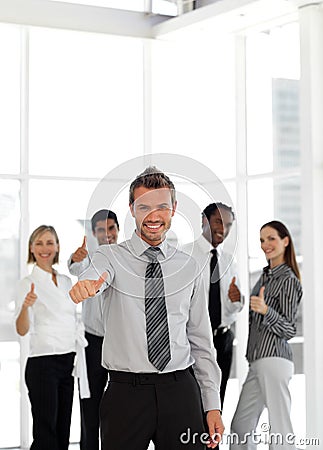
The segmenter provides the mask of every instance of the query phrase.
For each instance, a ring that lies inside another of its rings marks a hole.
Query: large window
[[[0,59],[1,63],[0,78],[0,119],[1,123],[0,144],[0,249],[1,256],[0,265],[0,282],[2,294],[0,301],[0,394],[1,398],[0,413],[1,428],[0,439],[0,447],[19,445],[19,426],[20,422],[19,403],[20,396],[19,387],[19,361],[20,353],[14,330],[12,317],[13,311],[13,305],[12,301],[19,273],[19,236],[20,214],[20,182],[15,179],[10,179],[10,175],[18,174],[20,163],[20,97],[19,93],[20,79],[19,65],[20,61],[20,29],[12,26],[0,25]],[[6,405],[10,405],[9,410]],[[6,45],[2,45],[5,41]]]
[[[20,373],[19,364],[20,353],[14,330],[13,321],[13,311],[14,307],[12,301],[14,294],[19,272],[19,182],[12,180],[0,180],[0,251],[1,255],[0,266],[0,282],[2,294],[0,302],[0,395],[2,399],[0,407],[0,419],[1,423],[0,446],[7,447],[14,445],[19,445],[19,431],[20,417],[19,408],[20,404],[19,381],[19,377]]]
[[[30,174],[81,177],[102,177],[109,170],[133,155],[141,154],[143,146],[143,45],[141,41],[87,33],[41,29],[30,29]]]
[[[299,27],[297,23],[292,23],[264,32],[251,34],[247,40],[247,124],[248,146],[247,158],[248,164],[248,228],[250,279],[250,285],[253,286],[266,262],[259,244],[259,227],[274,218],[285,223],[291,232],[300,266],[302,262],[301,235],[301,185],[299,117],[299,88],[300,68]],[[291,342],[293,348],[296,374],[303,374],[303,343],[302,306],[298,316],[297,335]],[[299,382],[302,387],[305,379],[299,378]]]
[[[215,174],[221,182],[221,190],[214,189],[217,180],[200,177],[197,172],[194,186],[183,176],[173,175],[178,190],[179,214],[174,219],[171,237],[185,243],[197,237],[201,230],[201,212],[208,203],[221,200],[233,206],[237,214],[236,229],[242,227],[248,246],[249,267],[245,264],[240,266],[253,285],[265,263],[259,244],[259,228],[265,222],[274,218],[284,221],[292,232],[298,257],[301,263],[299,107],[299,48],[298,25],[294,23],[260,32],[251,32],[246,39],[246,125],[247,144],[244,155],[247,167],[241,170],[241,155],[237,153],[236,116],[237,106],[236,85],[241,74],[237,69],[237,48],[235,35],[223,32],[220,36],[214,29],[178,32],[166,39],[147,43],[140,39],[115,37],[99,34],[31,27],[22,34],[19,27],[0,25],[0,39],[5,45],[0,46],[0,119],[5,125],[0,134],[0,193],[1,209],[0,218],[1,276],[4,296],[0,300],[0,340],[1,386],[7,385],[5,392],[1,391],[0,418],[5,433],[0,435],[0,447],[19,446],[19,367],[20,349],[12,321],[14,289],[18,281],[26,272],[24,261],[29,233],[40,224],[45,223],[56,226],[61,242],[60,271],[67,272],[66,262],[71,252],[83,241],[84,219],[88,219],[96,205],[92,196],[102,177],[121,164],[137,157],[168,153],[192,158]],[[99,207],[113,207],[120,218],[121,236],[134,226],[127,210],[127,178],[121,174],[120,178],[104,180]],[[297,373],[302,374],[302,318],[300,314],[297,340],[293,343]],[[231,415],[238,393],[238,382],[232,385],[233,401],[227,410]],[[240,204],[237,186],[246,188],[247,204]],[[78,440],[77,408],[74,412],[72,439]],[[294,379],[294,391],[303,392],[303,380]],[[109,191],[124,186],[112,202]],[[304,411],[302,396],[296,406]],[[22,42],[24,50],[22,65],[20,47]],[[234,363],[232,377],[236,376]]]
[[[15,173],[19,173],[19,161],[20,133],[19,125],[20,123],[20,97],[19,93],[20,79],[20,32],[18,27],[4,25],[0,24],[0,85],[0,121],[1,125],[0,142],[0,174]]]
[[[130,158],[143,154],[143,42],[139,39],[126,39],[96,34],[37,28],[30,28],[23,33],[19,27],[0,25],[0,59],[1,63],[0,80],[0,115],[2,126],[0,136],[0,197],[1,207],[0,220],[1,278],[2,294],[0,302],[0,337],[1,393],[0,416],[1,420],[0,447],[14,447],[20,444],[20,430],[24,429],[22,440],[28,444],[30,440],[30,424],[28,425],[28,407],[24,407],[25,414],[20,428],[20,400],[28,402],[19,366],[25,359],[26,346],[22,345],[20,353],[19,341],[14,329],[13,316],[15,290],[18,280],[27,273],[25,261],[29,233],[36,227],[44,223],[53,225],[57,230],[61,244],[60,271],[67,272],[66,262],[71,253],[82,242],[86,215],[90,198],[99,180],[114,167]],[[70,439],[77,441],[79,437],[78,403],[76,398]]]
[[[168,152],[192,157],[210,168],[219,178],[224,179],[234,177],[236,172],[235,143],[235,72],[234,67],[235,61],[234,40],[233,36],[223,35],[220,41],[209,35],[198,36],[187,33],[180,33],[175,41],[159,41],[154,44],[152,58],[152,148],[154,152]]]

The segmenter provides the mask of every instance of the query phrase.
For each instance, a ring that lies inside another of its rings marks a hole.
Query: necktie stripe
[[[161,351],[165,349],[165,343],[166,345],[168,341],[167,337],[165,337],[161,340],[157,337],[159,336],[155,336],[150,342],[154,344],[153,351],[152,349],[150,353],[153,354],[156,352],[160,353]]]
[[[148,267],[146,273],[146,278],[162,278],[162,274],[160,270],[160,267],[156,266],[158,265],[154,263],[151,263],[151,267]]]
[[[158,341],[163,341],[161,340],[166,339],[166,335],[165,338],[163,335],[162,339],[159,338],[159,334],[160,332],[165,330],[166,328],[164,324],[159,322],[155,321],[153,330],[151,332],[151,338],[150,342],[153,342],[158,339]],[[150,329],[151,331],[151,328],[147,328],[148,330]]]
[[[164,288],[164,284],[162,270],[159,262],[157,256],[160,249],[157,247],[150,247],[144,253],[149,257],[150,261],[147,265],[145,277],[145,303],[146,325],[146,329],[148,352],[148,357],[150,361],[158,370],[162,371],[171,359],[170,349],[169,334]]]
[[[147,330],[148,330],[151,332],[153,332],[153,330],[156,326],[156,324],[160,323],[159,317],[160,311],[157,307],[151,315],[150,312],[147,314],[150,314],[150,318],[149,323],[147,326]]]
[[[164,296],[164,286],[163,279],[157,279],[159,280],[153,279],[148,279],[146,284],[145,295],[146,298],[151,297],[151,296],[156,297],[156,292],[158,292],[160,298]]]
[[[147,330],[152,333],[155,331],[153,331],[159,323],[164,323],[160,321],[160,310],[157,306],[153,311],[149,310],[148,312],[149,316],[149,322],[147,325]],[[164,325],[166,325],[165,323]]]
[[[157,361],[163,361],[167,360],[169,354],[167,349],[164,347],[165,348],[161,348],[153,352],[150,352],[149,357],[153,359],[154,359],[155,363]],[[167,363],[169,361],[168,359]]]
[[[168,353],[168,350],[165,345],[168,342],[165,339],[161,342],[158,341],[154,343],[154,345],[153,349],[149,352],[150,356],[154,356],[157,358],[158,358],[167,353]]]

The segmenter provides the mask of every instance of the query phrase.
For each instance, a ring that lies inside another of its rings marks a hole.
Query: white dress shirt
[[[102,365],[111,370],[135,372],[159,372],[148,359],[146,331],[145,304],[145,274],[148,258],[143,252],[150,246],[134,233],[131,239],[120,244],[101,245],[94,255],[89,268],[81,275],[80,279],[97,279],[104,271],[109,274],[99,293],[104,292],[104,307],[105,335],[102,356]],[[221,374],[216,359],[208,313],[205,292],[202,287],[197,264],[193,259],[164,241],[160,246],[161,251],[158,257],[163,272],[166,303],[170,336],[171,360],[162,373],[185,369],[192,365],[201,390],[204,410],[220,409],[219,389]]]
[[[30,275],[20,281],[17,290],[16,300],[15,319],[19,316],[24,300],[31,287],[32,282],[35,286],[34,292],[38,296],[35,302],[28,310],[30,325],[29,329],[30,339],[30,349],[29,356],[32,357],[48,355],[56,355],[77,352],[77,360],[75,368],[75,375],[80,378],[82,389],[81,395],[85,398],[89,396],[85,362],[84,347],[88,344],[84,337],[84,325],[77,321],[76,306],[71,300],[69,294],[72,284],[70,278],[56,272],[57,287],[52,279],[52,274],[35,265]]]
[[[230,325],[235,322],[238,313],[242,310],[244,303],[244,298],[241,294],[241,300],[233,303],[228,296],[229,287],[233,277],[237,277],[235,283],[239,288],[239,283],[236,266],[233,256],[223,251],[221,245],[217,247],[220,281],[221,313],[221,322],[220,327],[225,327]],[[192,256],[197,262],[202,273],[203,284],[207,298],[209,300],[210,276],[210,261],[212,257],[212,253],[211,252],[214,248],[208,240],[202,235],[197,240],[192,243],[184,245],[182,250]]]

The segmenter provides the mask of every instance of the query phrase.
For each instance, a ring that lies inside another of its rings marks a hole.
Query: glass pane
[[[299,166],[299,85],[300,71],[299,48],[299,29],[298,24],[294,23],[275,28],[268,32],[254,33],[247,38],[247,113],[248,173],[252,174],[269,172],[276,170]]]
[[[300,166],[300,139],[299,94],[299,80],[283,79],[273,79],[272,89],[273,101],[273,162],[274,170],[280,170]]]
[[[237,209],[237,205],[236,207],[237,201],[237,187],[235,182],[231,181],[229,182],[224,182],[224,186],[228,193],[228,195],[231,200],[228,204],[232,207],[236,215]]]
[[[18,27],[0,24],[0,68],[0,121],[1,125],[0,142],[0,173],[16,173],[19,171],[20,127],[20,32]]]
[[[41,224],[54,225],[60,240],[60,262],[58,269],[60,272],[68,274],[67,265],[67,261],[74,250],[81,245],[84,234],[84,222],[89,200],[97,183],[90,182],[62,181],[44,180],[31,180],[30,185],[30,233]]]
[[[100,177],[115,166],[131,157],[142,153],[143,149],[143,56],[141,40],[69,31],[40,29],[31,29],[30,36],[30,170],[31,174]]]
[[[301,182],[300,177],[290,177],[290,178],[274,181],[274,215],[277,219],[282,221],[286,225],[290,232],[292,237],[296,253],[298,255],[300,271],[302,270],[302,261],[299,257],[301,253],[302,230],[301,225]],[[303,343],[296,341],[293,345],[293,350],[295,362],[295,373],[303,373]],[[303,336],[303,306],[302,302],[298,312],[297,323],[297,329],[296,336]]]
[[[295,249],[297,255],[301,255],[301,182],[300,177],[290,177],[290,178],[279,180],[280,179],[274,181],[274,217],[283,222],[288,228],[292,236]]]
[[[0,396],[1,400],[0,411],[0,421],[1,425],[0,442],[0,448],[5,448],[20,447],[20,392],[19,388],[20,372],[20,347],[18,342],[0,342],[0,353],[1,357],[0,361],[1,365],[0,376]]]
[[[1,256],[0,261],[0,284],[2,287],[2,294],[0,298],[0,323],[1,337],[6,336],[16,340],[16,336],[11,328],[13,306],[11,302],[14,294],[14,288],[18,278],[19,262],[19,229],[20,213],[19,190],[20,186],[19,182],[10,180],[0,180],[0,252]]]
[[[267,263],[260,247],[259,238],[259,230],[262,225],[268,221],[276,219],[282,221],[289,229],[293,239],[297,255],[301,255],[301,204],[300,177],[291,177],[282,179],[262,179],[249,181],[248,186],[248,234],[249,246],[250,266],[251,270],[260,269]]]
[[[235,84],[234,75],[235,71],[234,42],[233,37],[221,36],[221,42],[209,33],[178,33],[169,41],[154,42],[152,56],[152,115],[154,119],[152,123],[152,147],[154,152],[159,153],[167,152],[180,154],[194,158],[208,167],[221,179],[235,176]]]
[[[249,265],[251,274],[256,272],[256,279],[259,275],[259,273],[266,264],[266,259],[260,247],[259,232],[261,226],[274,218],[274,203],[273,180],[268,178],[266,179],[253,180],[248,182],[248,234],[249,256]]]
[[[0,282],[2,293],[0,300],[0,394],[1,401],[0,404],[0,421],[1,425],[0,442],[0,447],[13,447],[19,445],[20,427],[20,405],[19,380],[20,376],[19,359],[19,346],[13,324],[14,299],[14,293],[19,275],[19,225],[20,215],[19,192],[19,182],[8,180],[0,180],[0,252],[1,256],[0,263]]]

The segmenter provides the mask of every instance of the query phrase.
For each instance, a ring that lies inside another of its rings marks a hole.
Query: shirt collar
[[[130,243],[135,253],[138,257],[141,257],[147,249],[147,248],[152,247],[146,242],[134,231],[132,236],[130,240]],[[168,244],[165,238],[165,240],[157,246],[160,248],[163,259],[165,259],[167,255],[168,245]]]
[[[32,271],[32,275],[35,280],[52,280],[52,273],[46,271],[42,269],[36,264],[33,267]],[[57,274],[57,272],[53,270],[54,273]]]
[[[264,268],[263,270],[265,274],[269,276],[273,276],[277,277],[284,273],[288,272],[290,270],[289,266],[285,263],[283,263],[271,269],[269,265],[265,267]]]
[[[202,253],[208,254],[214,249],[213,245],[205,238],[203,234],[201,234],[201,235],[198,239],[198,244],[202,250],[204,252]],[[216,248],[218,256],[219,256],[222,254],[223,250],[222,245],[220,245],[216,247]]]

